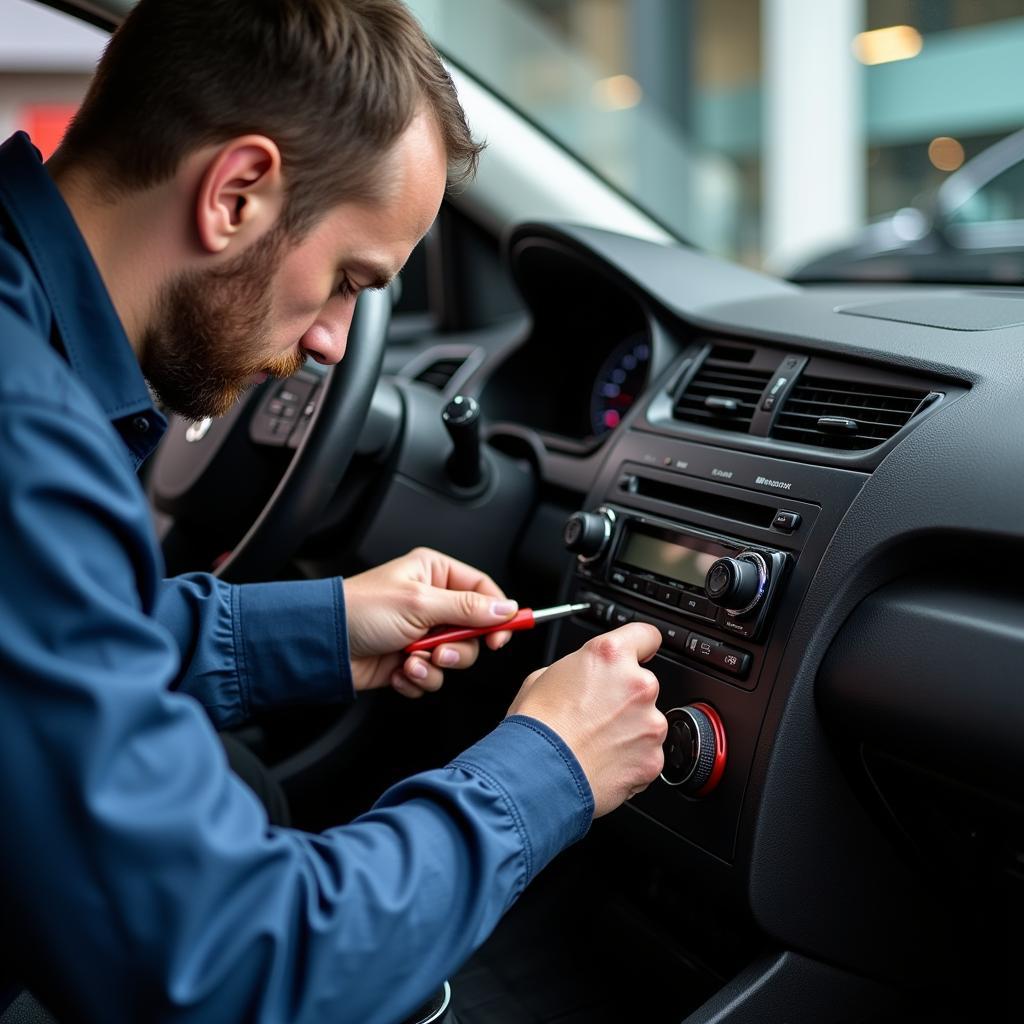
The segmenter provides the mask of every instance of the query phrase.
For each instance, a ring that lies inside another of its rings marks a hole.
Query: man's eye
[[[355,289],[351,282],[348,278],[342,278],[335,290],[335,294],[342,297],[348,297],[355,293]]]

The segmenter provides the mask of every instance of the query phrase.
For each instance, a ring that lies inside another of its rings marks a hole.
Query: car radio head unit
[[[686,535],[627,520],[615,561],[625,567],[648,572],[668,581],[703,590],[708,571],[719,558],[731,556],[734,551],[708,538]]]
[[[578,574],[590,583],[626,591],[658,606],[660,615],[668,610],[712,622],[728,634],[755,639],[765,622],[773,594],[786,565],[785,553],[654,517],[605,505],[591,512],[576,512],[565,524],[565,545],[578,555]]]

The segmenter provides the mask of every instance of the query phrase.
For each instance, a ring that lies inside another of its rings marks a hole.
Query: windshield
[[[410,1],[437,44],[450,58],[516,107],[680,238],[746,264],[786,273],[824,256],[834,278],[855,266],[857,278],[928,277],[904,265],[919,249],[953,246],[949,268],[965,259],[937,212],[935,194],[946,178],[1024,123],[1024,10],[1019,0],[419,0]],[[963,209],[958,216],[1019,217],[1021,199],[1000,188]],[[971,239],[980,261],[986,246]],[[1020,180],[1019,170],[1002,181]]]

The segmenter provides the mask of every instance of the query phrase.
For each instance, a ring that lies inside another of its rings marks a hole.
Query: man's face
[[[421,113],[382,161],[382,173],[390,178],[386,200],[373,203],[345,203],[332,209],[297,244],[276,226],[242,252],[212,269],[185,271],[165,285],[149,330],[144,333],[140,353],[143,372],[161,401],[172,411],[192,420],[225,414],[245,391],[264,376],[287,377],[298,370],[308,356],[324,364],[336,364],[344,354],[357,295],[363,288],[383,286],[397,273],[436,216],[445,188],[446,160],[439,133],[431,116]]]

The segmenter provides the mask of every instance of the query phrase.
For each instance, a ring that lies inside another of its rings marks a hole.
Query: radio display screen
[[[707,571],[718,558],[731,554],[729,550],[708,540],[677,537],[671,541],[665,537],[633,530],[626,537],[618,554],[617,560],[658,575],[703,589]]]

